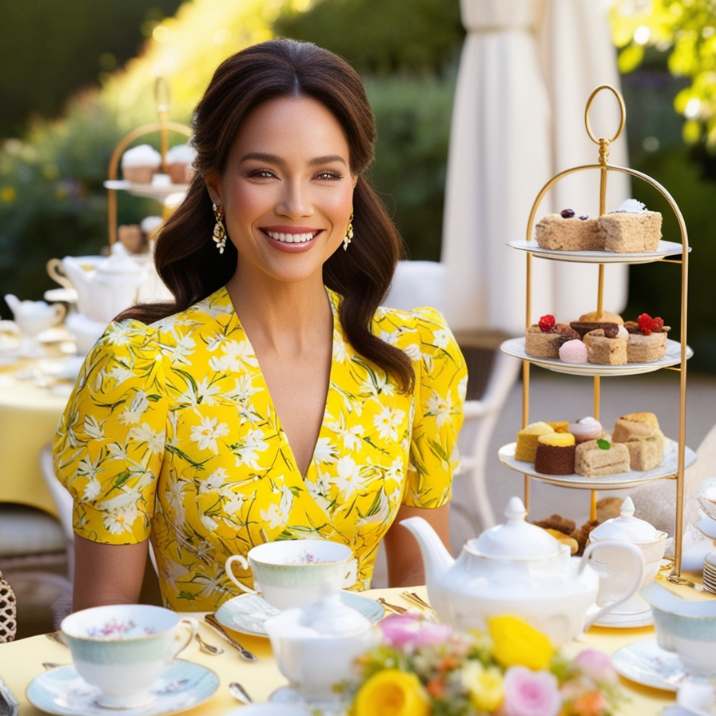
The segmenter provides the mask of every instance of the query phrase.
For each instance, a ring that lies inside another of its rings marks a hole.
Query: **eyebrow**
[[[281,157],[267,153],[253,152],[244,155],[240,160],[240,163],[249,160],[254,160],[267,162],[282,166],[285,166],[286,162]],[[319,165],[337,161],[346,164],[345,160],[340,155],[326,155],[313,158],[308,161],[308,165]]]

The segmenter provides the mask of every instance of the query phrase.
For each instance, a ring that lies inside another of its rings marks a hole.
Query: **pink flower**
[[[561,706],[561,697],[559,692],[557,680],[553,674],[541,671],[535,672],[523,667],[512,667],[505,673],[504,684],[504,701],[501,713],[505,716],[557,716]]]
[[[596,682],[611,683],[616,683],[617,679],[617,675],[612,664],[611,658],[606,654],[600,651],[592,649],[586,649],[579,653],[575,659],[574,664],[581,669],[584,674]]]
[[[449,626],[425,621],[417,615],[407,613],[391,615],[382,620],[380,627],[387,643],[396,648],[417,648],[442,643],[451,635],[452,630]]]

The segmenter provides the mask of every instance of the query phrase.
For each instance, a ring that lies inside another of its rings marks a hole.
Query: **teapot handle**
[[[64,288],[73,289],[74,287],[72,283],[66,275],[62,267],[62,261],[57,258],[52,258],[47,261],[46,268],[48,275],[57,283]]]
[[[611,541],[595,542],[590,544],[585,551],[578,569],[578,574],[580,574],[586,566],[592,553],[604,547],[610,547],[623,550],[629,553],[629,558],[633,563],[636,578],[630,587],[624,595],[598,609],[594,614],[588,617],[583,628],[586,630],[607,613],[616,607],[626,602],[635,593],[640,589],[644,572],[644,561],[641,551],[633,545],[628,543],[613,540]]]

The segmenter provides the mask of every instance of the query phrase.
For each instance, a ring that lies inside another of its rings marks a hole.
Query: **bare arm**
[[[143,580],[148,549],[148,539],[138,544],[122,545],[114,545],[95,543],[75,534],[75,563],[73,609],[77,610],[106,604],[133,603],[138,602]]]
[[[394,522],[384,537],[388,566],[389,586],[396,587],[421,585],[425,583],[425,577],[422,559],[418,545],[411,533],[399,524],[400,520],[415,516],[422,517],[431,524],[445,545],[450,549],[449,524],[449,504],[436,509],[427,509],[405,506],[401,506]]]

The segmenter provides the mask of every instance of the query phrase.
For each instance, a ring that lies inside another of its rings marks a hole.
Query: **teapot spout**
[[[401,525],[410,531],[418,543],[422,557],[428,585],[439,579],[453,564],[454,560],[438,535],[429,523],[421,517],[411,517],[400,521]]]
[[[21,304],[21,301],[15,295],[11,294],[5,294],[4,297],[5,301],[9,307],[12,311],[14,315],[16,315]]]

